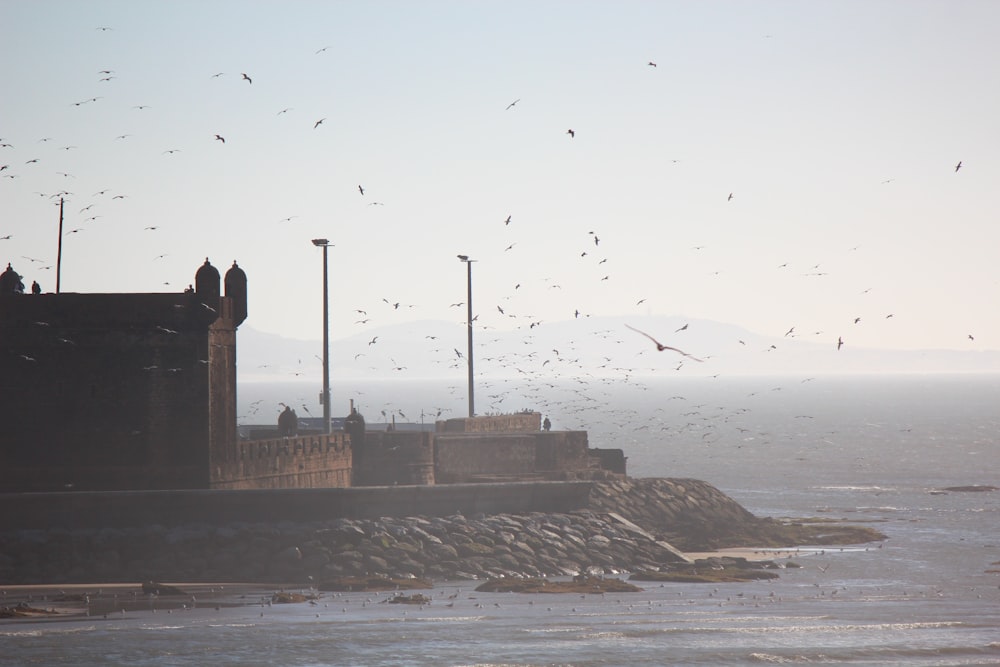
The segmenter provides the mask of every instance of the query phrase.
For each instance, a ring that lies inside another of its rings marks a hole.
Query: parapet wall
[[[437,483],[450,484],[480,481],[486,478],[498,480],[505,478],[570,479],[583,477],[585,473],[598,466],[599,462],[589,455],[586,432],[575,431],[544,432],[543,431],[516,433],[436,433],[435,438],[435,467]]]
[[[352,470],[352,452],[344,434],[312,435],[256,441],[238,442],[236,459],[227,461],[212,462],[211,489],[279,489],[302,488],[334,488],[351,486]]]
[[[121,529],[131,527],[202,525],[224,525],[234,523],[268,523],[326,521],[341,518],[372,518],[396,516],[437,516],[540,512],[568,512],[587,507],[591,482],[523,483],[306,489],[147,491],[17,494],[0,494],[0,545],[7,531],[39,530]]]

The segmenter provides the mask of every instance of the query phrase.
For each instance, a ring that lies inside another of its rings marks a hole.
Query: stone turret
[[[197,270],[195,278],[195,291],[200,301],[217,312],[219,307],[219,299],[221,295],[220,288],[220,275],[218,270],[210,264],[207,257],[205,263]]]
[[[247,317],[247,278],[245,273],[234,260],[232,267],[227,272],[224,279],[225,295],[232,300],[232,315],[235,326],[239,326]]]
[[[9,262],[6,270],[0,276],[0,294],[22,294],[24,291],[24,285],[22,281],[22,277],[13,269]]]

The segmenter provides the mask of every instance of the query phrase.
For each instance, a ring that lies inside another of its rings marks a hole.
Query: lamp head
[[[458,257],[458,259],[463,262],[468,262],[470,258],[466,255],[460,254],[456,256]]]
[[[311,241],[314,246],[321,247],[331,245],[327,239],[314,239]]]

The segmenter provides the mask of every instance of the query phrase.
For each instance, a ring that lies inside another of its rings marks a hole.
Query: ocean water
[[[551,386],[503,381],[481,387],[482,412],[534,408],[550,416],[556,428],[587,428],[591,446],[624,448],[632,476],[696,477],[711,482],[760,516],[842,519],[876,527],[888,536],[884,543],[803,549],[791,558],[802,568],[781,570],[779,580],[722,584],[651,584],[641,593],[606,595],[522,595],[474,592],[476,581],[439,582],[423,607],[384,603],[387,594],[326,594],[317,604],[261,605],[259,594],[237,599],[219,592],[182,611],[140,609],[94,619],[0,622],[0,664],[9,665],[508,665],[529,666],[837,664],[862,665],[1000,665],[1000,492],[943,491],[946,487],[1000,484],[1000,376],[965,376],[698,378],[678,380],[585,380]],[[334,395],[353,397],[370,423],[400,412],[413,421],[465,414],[464,383],[415,382],[335,388]],[[240,386],[243,421],[270,424],[272,406],[315,394],[305,385]]]

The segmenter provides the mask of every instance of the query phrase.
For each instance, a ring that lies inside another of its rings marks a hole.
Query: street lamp
[[[470,259],[467,255],[456,255],[460,261],[466,263],[467,267],[467,352],[468,374],[468,414],[469,418],[473,418],[475,414],[474,405],[474,382],[473,359],[473,324],[472,291],[472,263],[477,260]]]
[[[328,286],[328,267],[327,250],[331,245],[327,239],[312,239],[312,245],[323,248],[323,386],[321,400],[323,407],[323,431],[327,434],[331,433],[330,382],[329,377],[329,309]]]

